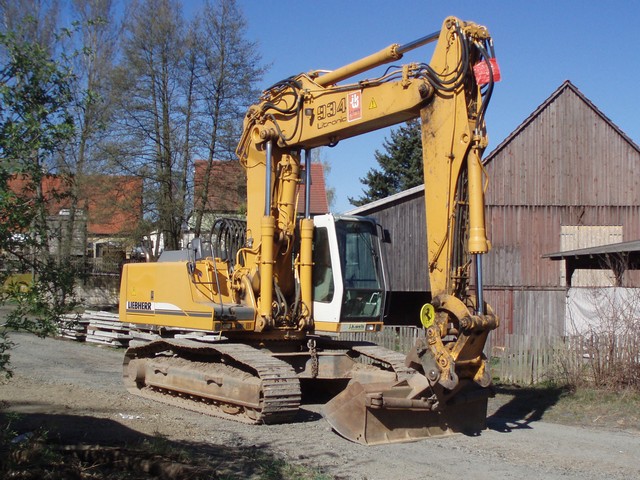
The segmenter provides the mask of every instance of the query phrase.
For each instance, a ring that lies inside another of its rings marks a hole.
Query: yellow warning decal
[[[377,108],[377,104],[374,98],[373,97],[370,101],[368,109],[369,107],[370,111],[371,109],[375,109]]]

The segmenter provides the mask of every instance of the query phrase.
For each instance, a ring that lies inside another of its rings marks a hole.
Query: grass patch
[[[551,408],[545,417],[547,421],[564,424],[601,427],[613,429],[619,429],[640,430],[640,393],[632,390],[611,391],[592,388],[579,388],[562,396],[559,402]]]
[[[497,383],[495,385],[497,396],[492,400],[494,407],[493,417],[522,422],[530,422],[540,420],[567,425],[615,429],[640,430],[640,392],[632,390],[623,390],[615,391],[586,387],[575,388],[559,386],[552,383],[526,387]]]
[[[257,478],[261,480],[330,480],[334,478],[321,473],[316,470],[309,467],[292,464],[282,459],[272,457],[269,453],[255,447],[252,452],[247,456],[250,462],[256,464],[256,470]],[[228,480],[232,480],[230,476]],[[236,480],[234,476],[233,480]]]

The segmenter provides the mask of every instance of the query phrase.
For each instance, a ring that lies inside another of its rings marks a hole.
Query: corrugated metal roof
[[[424,192],[424,183],[390,196],[369,203],[348,211],[344,214],[351,215],[365,215],[370,212],[398,201],[406,199],[416,194]]]
[[[549,258],[553,260],[561,260],[569,258],[594,256],[621,253],[631,253],[640,252],[640,240],[636,240],[634,241],[622,242],[614,244],[610,244],[562,252],[551,253],[542,255],[543,258]]]

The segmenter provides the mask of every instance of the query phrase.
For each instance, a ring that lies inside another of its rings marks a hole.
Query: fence
[[[547,379],[550,371],[554,366],[554,359],[558,352],[564,352],[565,347],[551,344],[543,339],[525,335],[507,335],[503,346],[497,347],[487,346],[488,355],[492,360],[492,375],[502,381],[520,384],[534,384]],[[404,353],[408,353],[418,337],[423,333],[421,328],[410,326],[384,326],[380,332],[356,332],[342,333],[339,338],[342,340],[371,342],[386,348]],[[573,363],[577,363],[580,359],[576,359]]]
[[[404,353],[408,353],[415,343],[422,330],[421,328],[410,326],[391,326],[387,325],[379,332],[355,332],[341,333],[340,340],[370,342],[386,348]]]
[[[558,337],[554,339],[545,339],[522,335],[506,335],[503,347],[493,347],[491,353],[492,373],[494,377],[502,381],[525,385],[531,385],[546,381],[554,381],[565,384],[577,385],[586,384],[601,386],[640,386],[640,337],[637,333],[624,335],[615,335],[602,333],[578,336]]]
[[[488,345],[485,351],[491,362],[491,371],[493,378],[500,381],[523,385],[531,385],[549,381],[556,381],[573,385],[584,383],[603,385],[613,382],[618,384],[633,385],[640,385],[640,335],[620,335],[616,336],[601,334],[593,335],[547,338],[528,335],[505,335],[501,346]],[[381,332],[363,332],[343,333],[339,338],[346,340],[371,342],[389,349],[407,353],[422,332],[421,328],[404,326],[385,326]]]
[[[492,375],[501,381],[524,385],[536,384],[550,379],[556,364],[556,357],[560,352],[564,353],[566,349],[562,343],[561,339],[553,340],[527,335],[505,335],[503,345],[499,347],[493,346],[490,351]],[[570,359],[574,364],[577,360]]]

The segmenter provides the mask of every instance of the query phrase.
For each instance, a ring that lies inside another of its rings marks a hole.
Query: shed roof
[[[546,254],[542,255],[543,258],[549,258],[553,260],[561,260],[570,258],[587,257],[600,256],[617,253],[636,253],[640,254],[640,240],[633,241],[623,242],[613,244],[609,244],[573,250]]]
[[[543,258],[548,258],[552,260],[566,260],[566,266],[565,264],[567,283],[571,287],[571,280],[574,271],[578,269],[605,270],[610,270],[614,273],[615,277],[616,286],[622,286],[623,275],[626,270],[636,270],[640,269],[640,240],[631,241],[604,245],[568,251],[546,254],[542,255]]]
[[[424,184],[416,186],[389,196],[366,204],[345,212],[348,215],[364,215],[369,214],[377,210],[385,207],[396,202],[404,200],[417,195],[423,194],[424,190]]]

